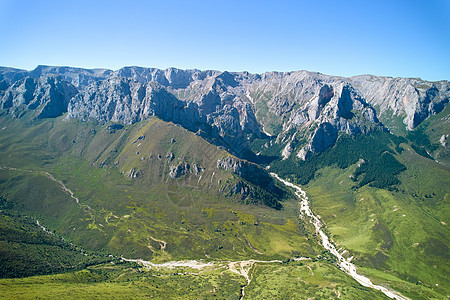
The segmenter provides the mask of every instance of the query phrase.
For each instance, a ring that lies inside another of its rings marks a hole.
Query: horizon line
[[[115,72],[125,68],[131,68],[154,69],[164,71],[171,69],[186,71],[199,71],[203,72],[212,71],[224,73],[224,72],[233,73],[247,73],[255,75],[260,75],[268,73],[290,73],[303,72],[314,73],[327,76],[334,77],[348,78],[364,76],[372,76],[386,78],[391,78],[393,79],[398,78],[411,79],[415,79],[423,81],[432,82],[449,81],[448,79],[430,80],[422,79],[421,77],[417,77],[381,75],[377,75],[368,73],[364,73],[355,75],[348,76],[340,75],[335,75],[323,73],[319,71],[312,71],[304,69],[293,70],[287,71],[281,71],[275,70],[267,71],[260,73],[256,72],[254,73],[246,70],[240,71],[221,70],[210,68],[212,69],[186,68],[181,68],[172,66],[167,68],[149,67],[142,66],[136,65],[126,65],[122,67],[115,69],[114,68],[96,67],[91,68],[87,67],[64,65],[53,65],[39,64],[33,69],[28,69],[19,67],[3,66],[0,65],[0,68],[7,68],[16,70],[21,71],[31,72],[41,67],[65,68],[69,68],[85,70],[107,70]]]

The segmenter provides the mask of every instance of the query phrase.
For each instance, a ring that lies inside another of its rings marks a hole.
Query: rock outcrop
[[[450,135],[446,134],[448,135],[442,135],[440,139],[439,140],[439,141],[441,145],[441,146],[446,147],[447,147],[448,143],[448,136]]]
[[[190,165],[186,162],[181,162],[181,163],[175,166],[176,165],[171,165],[170,167],[170,171],[169,175],[170,177],[175,179],[183,176],[189,173],[190,169]]]
[[[262,168],[256,164],[236,158],[231,156],[227,156],[222,158],[217,161],[217,168],[229,171],[250,182],[257,185],[264,186],[272,186],[274,185],[272,177]]]
[[[0,108],[8,111],[15,116],[20,116],[29,110],[36,111],[35,118],[48,118],[60,116],[67,111],[68,103],[70,99],[78,93],[77,89],[69,83],[63,80],[58,76],[49,76],[36,79],[28,77],[18,80],[6,89],[0,99]]]
[[[290,142],[287,143],[283,150],[281,154],[283,159],[284,160],[290,157],[291,153],[293,152],[298,142],[295,135],[297,134],[294,134],[291,139]]]
[[[137,170],[134,168],[130,169],[126,174],[126,176],[129,178],[136,178],[140,177],[145,173],[141,170]]]
[[[157,116],[161,119],[179,124],[193,132],[201,131],[203,137],[224,146],[240,156],[247,150],[246,139],[246,134],[259,134],[259,127],[247,129],[249,122],[244,121],[250,118],[257,127],[257,122],[249,105],[241,102],[230,105],[225,104],[219,108],[205,110],[203,106],[198,107],[198,103],[179,100],[158,83],[152,82],[145,84],[126,78],[113,77],[106,80],[94,82],[85,88],[70,100],[68,107],[68,118],[75,118],[83,121],[94,120],[104,123],[111,121],[126,124],[131,124],[146,119],[151,116]]]
[[[222,185],[221,192],[227,195],[238,195],[241,201],[251,203],[256,199],[260,199],[253,203],[263,202],[264,204],[277,209],[281,209],[280,198],[283,196],[284,192],[276,186],[272,178],[265,169],[253,163],[230,156],[219,158],[216,165],[218,169],[229,171],[238,176],[238,180]]]
[[[255,185],[263,187],[266,190],[272,192],[276,194],[282,194],[282,191],[276,186],[274,181],[267,171],[258,165],[253,163],[230,156],[225,157],[221,158],[217,161],[217,168],[225,170],[230,171],[246,181]]]
[[[115,71],[104,69],[85,69],[66,67],[39,66],[30,72],[9,68],[0,68],[0,107],[19,116],[23,110],[39,110],[38,117],[55,117],[68,110],[68,118],[76,118],[84,121],[92,119],[101,123],[114,122],[121,124],[131,124],[153,116],[176,123],[240,157],[254,157],[247,142],[257,138],[266,138],[269,133],[272,140],[271,146],[278,144],[282,158],[290,157],[292,153],[303,159],[314,153],[318,153],[333,145],[339,134],[363,134],[377,130],[395,129],[395,123],[391,122],[392,116],[402,118],[407,130],[412,130],[426,118],[443,110],[450,100],[450,85],[448,81],[428,82],[418,79],[379,77],[368,75],[345,78],[304,71],[292,72],[270,72],[259,75],[246,72],[235,73],[229,72],[170,69],[163,70],[138,67],[126,67]]]
[[[387,118],[392,118],[392,115],[401,117],[408,130],[412,130],[430,115],[438,113],[443,110],[450,100],[450,85],[448,81],[428,82],[419,79],[411,78],[401,78],[381,77],[369,75],[350,77],[349,80],[363,97],[374,106],[379,107],[381,119]]]

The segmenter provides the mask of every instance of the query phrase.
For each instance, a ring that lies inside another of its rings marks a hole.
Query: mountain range
[[[386,130],[398,133],[404,130],[413,130],[426,118],[443,110],[450,100],[450,85],[448,81],[428,82],[418,79],[393,78],[368,75],[345,78],[304,71],[283,73],[277,72],[258,74],[192,70],[183,70],[172,68],[164,70],[136,67],[126,67],[115,71],[103,69],[92,70],[66,67],[38,66],[34,71],[27,71],[8,68],[0,68],[0,107],[18,116],[25,110],[38,110],[36,118],[56,117],[68,111],[67,118],[75,118],[83,121],[95,120],[102,124],[110,121],[125,124],[132,124],[153,116],[178,124],[211,140],[241,157],[249,157],[248,141],[265,136],[276,137],[276,142],[285,145],[283,157],[287,158],[292,153],[303,159],[312,154],[322,152],[334,144],[340,132],[352,135],[380,130]]]
[[[0,251],[1,277],[9,278],[39,275],[34,281],[61,280],[60,290],[69,289],[71,281],[89,283],[93,290],[113,288],[120,294],[125,283],[133,282],[135,292],[173,298],[198,297],[186,282],[195,281],[197,289],[204,298],[243,298],[275,298],[292,298],[300,292],[311,297],[383,298],[388,295],[360,285],[342,272],[341,261],[351,262],[375,284],[393,289],[410,298],[438,298],[448,296],[449,236],[450,153],[448,148],[450,81],[429,82],[416,78],[397,78],[368,75],[341,77],[306,71],[252,73],[128,67],[117,70],[39,66],[31,71],[0,67]],[[312,219],[298,213],[303,209],[297,191],[288,185],[301,184],[312,211],[324,225],[314,227]],[[221,266],[195,273],[195,263],[176,264],[186,260]],[[324,234],[339,251],[338,257],[322,247]],[[17,279],[1,279],[11,292],[12,298],[20,283]],[[157,281],[158,276],[167,276],[170,281]],[[29,292],[39,288],[31,283]]]

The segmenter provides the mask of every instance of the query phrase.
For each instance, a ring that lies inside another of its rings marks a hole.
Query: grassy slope
[[[443,163],[448,167],[450,167],[450,148],[448,144],[447,147],[442,146],[439,141],[442,135],[446,135],[450,134],[450,106],[447,106],[443,111],[436,115],[429,118],[420,124],[415,131],[419,131],[420,135],[423,138],[417,142],[422,142],[423,146],[434,158]],[[450,141],[449,137],[447,138],[447,145]]]
[[[278,211],[262,206],[246,206],[225,198],[217,192],[220,182],[231,175],[216,168],[217,158],[227,154],[182,128],[154,119],[111,132],[106,126],[55,119],[42,121],[32,124],[3,117],[0,121],[0,164],[19,170],[0,169],[0,193],[9,201],[15,204],[15,210],[38,217],[44,225],[76,244],[91,250],[101,250],[126,257],[160,261],[187,258],[248,258],[291,257],[297,255],[314,255],[318,247],[314,240],[306,238],[298,222],[298,207],[295,199],[285,200],[283,210]],[[168,177],[169,166],[179,160],[202,166],[206,170],[198,175],[192,173],[177,179]],[[59,183],[51,180],[44,172],[48,172],[67,186],[79,200],[79,205],[63,191]],[[133,168],[144,172],[137,178],[130,179],[125,175]],[[171,162],[165,156],[170,151],[176,156]],[[136,139],[143,134],[145,139],[135,143]],[[173,137],[177,142],[171,143]]]
[[[111,299],[136,299],[146,297],[158,299],[239,299],[241,287],[247,284],[244,278],[228,270],[224,266],[210,269],[203,272],[194,271],[195,274],[182,274],[187,270],[177,269],[167,271],[161,270],[155,270],[143,271],[140,267],[126,263],[113,265],[109,264],[93,266],[81,271],[49,276],[39,276],[20,279],[0,279],[0,290],[5,298],[23,299],[36,297],[41,298],[80,298],[87,299],[101,297]],[[303,261],[302,263],[298,262],[261,264],[257,263],[251,271],[252,282],[245,290],[245,299],[285,299],[290,298],[301,299],[314,298],[318,299],[339,297],[343,299],[385,299],[381,293],[361,286],[332,265],[326,262]]]
[[[139,257],[157,262],[184,258],[241,259],[255,258],[260,259],[290,257],[300,255],[314,255],[320,251],[313,234],[308,236],[305,226],[297,221],[298,207],[295,200],[285,200],[283,211],[278,211],[262,206],[247,206],[225,199],[215,191],[230,174],[216,170],[215,162],[224,152],[181,128],[155,119],[112,132],[104,126],[58,119],[41,121],[33,124],[1,117],[0,125],[0,165],[19,168],[15,170],[0,169],[0,195],[15,205],[10,210],[39,218],[43,224],[78,245],[94,250],[102,250],[127,257]],[[401,176],[403,184],[397,193],[365,186],[353,192],[350,188],[356,184],[348,178],[356,169],[355,164],[344,171],[328,166],[306,187],[313,203],[313,209],[322,216],[334,238],[356,256],[355,262],[377,282],[389,284],[412,298],[439,297],[448,293],[445,286],[448,269],[448,246],[441,241],[448,241],[448,209],[445,203],[448,196],[448,170],[430,160],[426,160],[404,145],[406,150],[397,158],[409,168]],[[282,280],[259,271],[259,266],[254,273],[259,275],[260,284],[273,287],[263,291],[269,297],[275,297],[273,288],[282,286],[279,292],[288,294],[289,286],[295,286],[301,278],[294,269],[274,268],[271,272],[293,275]],[[202,176],[193,174],[177,179],[168,177],[169,165],[184,161],[205,167]],[[88,284],[82,293],[108,289],[126,292],[130,287],[126,284],[109,284],[106,279],[97,286]],[[344,276],[346,283],[339,287],[333,283],[316,298],[335,294],[337,290],[343,295],[357,292],[349,287],[348,277]],[[307,282],[298,286],[302,293],[313,293],[313,288],[330,281],[321,275],[316,283]],[[74,192],[81,205],[61,190],[61,185],[47,176],[44,171],[49,172]],[[10,281],[7,290],[20,289],[21,281]],[[132,169],[141,172],[139,177],[131,179],[125,175]],[[256,286],[249,286],[246,293],[261,293]],[[170,151],[176,156],[171,162],[164,157]],[[320,266],[318,274],[327,273],[327,267]],[[39,288],[31,283],[28,291],[34,292]],[[64,281],[54,289],[62,289],[68,283]],[[132,143],[143,134],[146,139]],[[177,290],[168,284],[163,289]],[[198,279],[198,285],[203,285],[204,279]],[[167,242],[166,248],[161,241]]]
[[[82,269],[89,265],[96,264],[109,259],[105,256],[93,254],[71,245],[53,233],[46,233],[37,225],[35,220],[29,217],[14,215],[7,215],[3,210],[0,214],[0,266],[0,277],[17,277],[30,276],[40,274],[49,274],[66,271]]]
[[[224,269],[207,271],[197,275],[177,275],[173,273],[181,270],[174,270],[170,275],[165,272],[160,273],[155,271],[144,272],[139,268],[128,264],[114,265],[100,265],[81,271],[50,276],[40,276],[21,279],[8,279],[0,280],[0,288],[3,297],[11,299],[24,299],[36,297],[40,298],[77,299],[105,298],[110,299],[141,299],[147,297],[159,299],[192,299],[205,298],[238,299],[240,285],[244,283],[243,277],[228,271],[224,273]]]
[[[447,225],[450,220],[447,201],[449,194],[450,178],[449,169],[433,161],[417,155],[409,146],[402,144],[405,149],[397,158],[409,168],[400,175],[402,182],[397,192],[365,186],[355,190],[351,188],[356,184],[349,178],[356,168],[356,164],[344,170],[333,167],[322,169],[313,181],[308,184],[307,191],[312,203],[313,210],[321,216],[328,226],[328,230],[337,242],[355,256],[354,262],[358,265],[376,281],[391,285],[408,296],[415,298],[441,297],[448,294],[448,274],[450,270],[448,247],[449,233]]]
[[[359,285],[352,279],[343,273],[338,271],[337,267],[328,263],[318,262],[305,261],[301,262],[293,262],[287,265],[265,264],[258,264],[252,273],[253,279],[251,283],[245,290],[245,298],[248,299],[353,299],[384,299],[386,298],[382,293]]]

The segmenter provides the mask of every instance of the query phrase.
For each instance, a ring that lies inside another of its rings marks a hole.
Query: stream
[[[244,277],[248,284],[241,286],[240,295],[240,300],[244,299],[245,292],[245,288],[250,285],[253,278],[251,273],[255,263],[282,263],[282,260],[269,260],[271,261],[256,260],[250,259],[252,260],[236,261],[232,262],[228,261],[214,261],[206,262],[193,260],[187,261],[172,261],[158,264],[147,261],[140,259],[129,259],[121,257],[122,260],[130,262],[134,262],[138,263],[143,266],[149,268],[153,268],[157,269],[162,268],[172,269],[181,267],[199,270],[206,268],[223,268],[225,267],[232,272]],[[298,258],[295,260],[307,260],[310,258]],[[186,274],[194,274],[192,273],[183,273]]]
[[[393,299],[402,300],[407,300],[409,299],[398,292],[388,288],[372,283],[370,279],[357,273],[357,270],[355,265],[351,263],[352,257],[345,259],[338,251],[328,236],[323,232],[322,227],[324,225],[316,215],[314,215],[309,206],[308,198],[305,191],[302,190],[299,186],[282,179],[276,173],[269,173],[275,178],[287,186],[294,188],[296,196],[300,199],[300,213],[303,218],[306,215],[309,219],[310,223],[314,225],[316,232],[320,237],[323,247],[337,258],[339,266],[342,270],[353,278],[359,283],[364,286],[381,291],[387,296]]]
[[[320,237],[323,247],[337,258],[339,267],[363,286],[378,290],[382,292],[387,296],[393,299],[402,300],[410,300],[398,292],[386,287],[374,284],[370,279],[358,273],[355,265],[351,263],[352,257],[345,259],[339,252],[334,245],[331,239],[321,229],[324,224],[311,210],[309,206],[309,200],[305,192],[299,186],[282,179],[274,172],[269,174],[285,185],[294,189],[296,195],[300,201],[300,217],[308,216],[310,222],[315,228],[316,232]],[[161,267],[170,269],[180,267],[186,267],[199,270],[208,267],[212,267],[217,263],[224,263],[222,262],[216,262],[188,261],[175,261],[157,264],[139,259],[127,259],[122,257],[122,260],[136,262],[145,266],[157,268]],[[241,293],[241,300],[244,296],[244,289],[251,283],[251,279],[250,271],[255,263],[268,263],[275,262],[279,263],[282,261],[265,261],[247,260],[249,261],[229,262],[228,268],[232,271],[245,277],[247,281],[247,285],[242,288]],[[73,192],[68,189],[61,181],[57,180],[50,174],[45,171],[45,175],[59,184],[64,191],[68,193],[80,205],[79,199],[74,196]],[[51,233],[43,226],[36,219],[36,224],[46,232]],[[0,166],[1,169],[17,170],[19,169],[4,167]],[[32,173],[37,171],[28,171]]]

